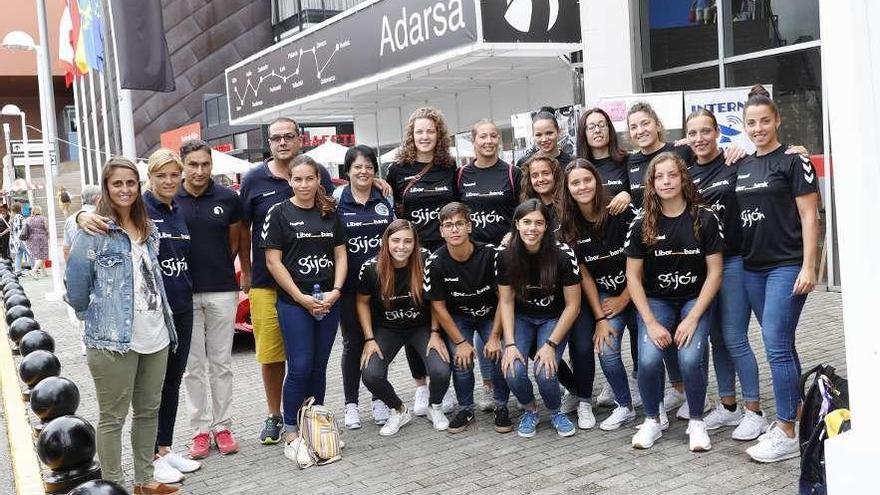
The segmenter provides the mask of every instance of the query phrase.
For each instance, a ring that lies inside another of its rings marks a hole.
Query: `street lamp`
[[[48,48],[48,33],[45,0],[36,0],[40,45],[36,44],[30,35],[22,31],[14,31],[6,34],[2,41],[2,47],[15,50],[35,51],[37,56],[37,71],[41,113],[43,158],[49,230],[49,252],[52,265],[52,276],[53,290],[45,295],[47,300],[59,301],[63,294],[61,257],[59,256],[57,228],[56,224],[54,172],[51,162],[51,149],[55,148],[53,141],[56,135],[54,96]]]
[[[25,178],[27,185],[27,195],[29,203],[33,205],[34,203],[31,174],[31,166],[29,154],[29,142],[26,124],[26,115],[19,107],[13,104],[8,104],[3,106],[0,111],[0,115],[20,117],[21,121],[21,131],[23,146],[25,169]]]

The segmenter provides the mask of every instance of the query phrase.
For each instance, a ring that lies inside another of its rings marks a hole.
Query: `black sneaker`
[[[494,415],[495,431],[499,433],[510,433],[513,429],[513,425],[509,416],[509,412],[507,406],[497,406],[494,410]]]
[[[450,433],[458,433],[465,430],[475,419],[474,412],[466,409],[461,409],[449,424],[447,431]]]
[[[283,427],[283,420],[281,416],[270,416],[265,419],[263,428],[260,434],[260,442],[265,445],[270,445],[277,444],[281,439]]]

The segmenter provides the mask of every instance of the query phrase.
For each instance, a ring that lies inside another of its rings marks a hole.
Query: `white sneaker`
[[[580,401],[576,395],[566,391],[561,401],[561,405],[559,411],[564,414],[569,414],[574,412],[578,410],[579,405]]]
[[[769,424],[764,415],[760,415],[750,410],[746,410],[739,424],[732,434],[733,440],[748,441],[754,440],[768,430]]]
[[[353,403],[349,403],[345,405],[344,424],[347,429],[360,429],[361,426],[358,408],[358,405]]]
[[[662,431],[660,423],[654,419],[646,419],[639,427],[637,432],[633,437],[631,443],[633,448],[642,449],[647,449],[652,447],[656,440],[662,437]]]
[[[164,456],[158,458],[153,461],[154,473],[154,479],[160,483],[179,483],[185,478],[184,474],[179,471],[170,465]]]
[[[377,399],[372,401],[372,416],[376,425],[384,425],[389,418],[390,412],[389,407],[382,401]]]
[[[404,411],[400,412],[395,409],[391,410],[389,417],[378,433],[382,436],[391,436],[397,433],[401,427],[411,421],[412,416],[408,408],[404,405]]]
[[[596,406],[610,406],[615,404],[615,396],[613,390],[610,385],[606,382],[603,387],[600,393],[596,399]]]
[[[689,436],[689,447],[691,452],[704,452],[711,449],[711,443],[706,428],[705,422],[701,420],[690,419],[688,424],[687,433]]]
[[[425,416],[427,412],[429,399],[429,390],[427,385],[421,385],[416,388],[414,396],[414,402],[412,414],[416,416]]]
[[[195,460],[185,458],[179,454],[171,452],[161,457],[171,466],[182,473],[190,473],[199,470],[201,466],[201,463]]]
[[[577,424],[579,429],[585,429],[583,430],[591,429],[595,426],[596,420],[592,410],[592,404],[588,401],[582,401],[578,403],[577,414],[578,420]]]
[[[659,421],[661,429],[665,431],[669,428],[669,421],[667,413],[662,402],[659,407]]]
[[[686,397],[684,393],[680,392],[673,387],[671,387],[665,390],[663,400],[663,404],[664,402],[667,411],[670,411],[681,406],[686,400]]]
[[[676,416],[678,419],[685,420],[690,420],[690,415],[689,404],[685,396],[684,401],[677,411]],[[708,398],[707,396],[704,400],[703,412],[709,408]]]
[[[302,466],[309,466],[313,463],[308,452],[307,446],[303,445],[303,441],[301,437],[297,437],[295,440],[285,443],[284,452],[284,456],[288,459]]]
[[[793,458],[800,456],[798,437],[790,438],[774,423],[770,427],[766,435],[756,444],[746,450],[747,454],[755,461],[763,463],[771,463]]]
[[[427,417],[432,423],[435,430],[440,431],[448,430],[449,422],[447,417],[446,417],[440,404],[432,404],[427,410]]]
[[[480,393],[480,396],[477,402],[478,407],[481,411],[488,412],[493,412],[495,405],[494,399],[493,388],[484,384]]]
[[[707,430],[712,431],[727,426],[736,426],[740,424],[743,418],[743,414],[738,408],[734,411],[730,411],[725,408],[723,404],[720,401],[713,410],[706,415],[703,419]]]
[[[447,390],[443,398],[441,406],[444,414],[448,414],[454,411],[457,403],[455,395],[454,389],[451,385]]]
[[[628,377],[628,382],[630,390],[632,402],[632,408],[634,409],[642,406],[643,404],[641,397],[637,379],[632,377]]]
[[[599,428],[604,431],[614,431],[635,418],[635,412],[630,408],[622,406],[617,406],[612,412],[610,416],[600,423]]]

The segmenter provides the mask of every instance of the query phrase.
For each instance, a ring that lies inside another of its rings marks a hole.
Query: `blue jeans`
[[[282,398],[283,404],[283,418],[286,432],[298,431],[297,412],[305,399],[314,395],[316,404],[323,404],[326,387],[326,369],[335,338],[340,317],[339,304],[335,304],[329,313],[320,320],[316,320],[311,314],[300,305],[287,303],[279,296],[276,306],[286,353],[287,374],[284,381]]]
[[[624,329],[630,321],[635,319],[635,309],[631,303],[626,309],[608,320],[614,332],[614,343],[612,348],[604,344],[599,350],[599,359],[602,370],[615,395],[616,402],[621,406],[632,407],[632,398],[626,369],[621,356],[621,346]],[[600,299],[608,298],[607,294],[600,293]],[[634,327],[638,328],[636,323]]]
[[[750,315],[750,308],[743,277],[743,265],[741,256],[724,257],[722,285],[712,309],[713,315],[711,323],[710,336],[713,360],[720,397],[736,397],[736,375],[739,375],[743,401],[756,401],[760,399],[757,361],[749,343],[748,330]]]
[[[707,381],[705,360],[710,322],[710,315],[704,314],[700,318],[690,344],[680,350],[674,342],[665,349],[658,348],[648,336],[647,327],[641,315],[638,316],[639,332],[639,364],[640,370],[638,379],[646,417],[657,417],[659,413],[659,404],[664,390],[664,357],[670,354],[677,355],[687,399],[690,409],[690,418],[702,419],[707,385]],[[649,297],[648,302],[652,313],[659,323],[668,330],[673,337],[678,325],[688,314],[696,302],[696,298],[683,302],[663,300]]]
[[[17,253],[12,253],[14,264],[14,272],[17,273],[21,271],[21,266],[23,261],[30,258],[25,242],[21,241],[18,245]]]
[[[538,350],[550,336],[557,325],[558,318],[551,318],[535,317],[516,314],[514,333],[516,348],[527,362],[530,351],[536,343]],[[525,406],[531,404],[535,401],[533,387],[529,377],[528,370],[523,362],[517,361],[513,367],[513,372],[506,377],[509,387],[521,405]],[[547,409],[553,412],[558,411],[561,401],[561,396],[558,379],[555,373],[548,377],[544,368],[538,370],[536,365],[534,371],[540,394]],[[567,337],[557,344],[556,357],[558,363],[561,359],[566,345]]]
[[[792,290],[801,268],[800,266],[783,266],[764,271],[744,271],[745,286],[749,301],[762,328],[762,334],[772,378],[778,419],[787,422],[795,421],[800,398],[798,389],[801,372],[801,365],[795,345],[795,332],[807,295],[793,295]]]
[[[473,343],[477,356],[481,377],[484,381],[492,379],[492,371],[495,364],[483,354],[484,350],[484,342],[479,333],[474,333]]]
[[[459,405],[462,410],[474,411],[474,393],[475,379],[472,366],[468,368],[460,368],[454,364],[454,358],[456,346],[447,335],[446,340],[450,355],[450,358],[453,362],[452,371],[454,388]],[[493,324],[493,320],[480,320],[465,316],[453,315],[453,319],[465,340],[469,342],[473,341],[475,335],[479,335],[484,342],[489,340]],[[500,364],[487,359],[492,367],[490,373],[483,376],[492,379],[493,387],[493,396],[496,406],[505,406],[509,399],[510,391],[501,371]]]
[[[572,327],[568,337],[569,355],[571,362],[571,369],[565,362],[561,360],[558,372],[558,378],[561,384],[573,394],[577,396],[580,401],[589,401],[592,396],[592,392],[595,376],[595,358],[593,340],[595,325],[592,311],[587,307],[582,307],[578,317]]]

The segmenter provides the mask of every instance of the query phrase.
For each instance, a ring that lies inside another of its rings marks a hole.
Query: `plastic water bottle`
[[[324,297],[320,285],[316,283],[313,286],[313,290],[311,295],[315,300],[319,301],[323,301]],[[312,315],[316,320],[320,320],[324,317],[323,313],[322,315]]]

